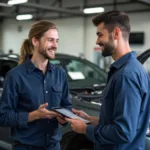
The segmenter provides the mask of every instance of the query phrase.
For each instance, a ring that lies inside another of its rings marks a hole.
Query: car
[[[59,54],[56,54],[56,58],[53,60],[51,60],[51,63],[55,64],[62,67],[66,71],[68,78],[70,90],[70,96],[72,100],[74,106],[78,106],[75,108],[80,108],[80,102],[81,100],[83,105],[85,102],[85,106],[90,103],[95,106],[90,109],[91,113],[95,113],[94,107],[98,110],[99,108],[99,98],[103,88],[104,88],[106,83],[107,77],[107,73],[96,65],[85,59],[69,55],[61,54],[57,53]],[[0,88],[1,90],[0,95],[2,92],[2,88],[4,81],[6,75],[9,70],[17,66],[19,58],[19,55],[13,54],[2,54],[4,55],[0,55]],[[0,130],[0,147],[2,147],[5,149],[11,149],[11,139],[7,137],[10,135],[10,129],[1,127]],[[62,147],[63,150],[65,146],[66,148],[66,136],[72,136],[73,133],[75,136],[75,133],[70,132],[71,130],[69,126],[67,126],[62,128],[64,140],[61,142],[64,143]],[[72,140],[71,143],[72,145]]]
[[[51,63],[58,65],[63,67],[67,74],[69,83],[70,91],[70,96],[72,100],[73,106],[75,108],[81,110],[81,109],[88,113],[89,114],[95,116],[99,116],[99,113],[101,105],[101,94],[106,84],[107,77],[107,73],[96,65],[88,61],[88,60],[73,56],[69,55],[61,54],[56,54],[56,58],[53,60],[51,60]],[[65,126],[61,126],[62,131],[63,135],[61,143],[61,149],[64,150],[93,150],[93,143],[87,139],[85,135],[78,134],[72,131],[69,125]],[[1,92],[4,79],[8,71],[14,67],[17,66],[19,55],[10,54],[0,55],[0,78]],[[10,129],[1,127],[0,130],[0,148],[10,150],[12,149],[11,140],[12,139],[8,138],[10,134]],[[147,51],[137,57],[138,60],[143,64],[144,64],[150,55],[150,50],[147,50]],[[148,129],[147,133],[146,142],[146,150],[150,150],[150,134]]]

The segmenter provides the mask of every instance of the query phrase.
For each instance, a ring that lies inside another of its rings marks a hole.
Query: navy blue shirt
[[[13,139],[22,143],[31,145],[36,146],[44,146],[48,145],[52,143],[53,144],[61,140],[61,133],[58,122],[57,122],[56,118],[50,119],[40,119],[32,122],[28,122],[28,117],[29,113],[39,108],[40,105],[48,102],[48,106],[47,109],[50,110],[54,107],[61,106],[71,108],[72,105],[70,100],[68,84],[67,77],[65,71],[61,68],[52,64],[48,63],[46,74],[44,75],[42,71],[35,67],[33,63],[28,58],[24,63],[13,69],[9,72],[5,80],[0,106],[0,125],[5,126],[12,127],[13,130],[12,135]]]
[[[135,52],[132,52],[125,55],[111,65],[110,70],[108,76],[108,80],[107,85],[103,92],[103,100],[101,109],[99,122],[97,126],[89,125],[86,130],[86,134],[95,144],[95,150],[144,150],[145,145],[145,141],[146,131],[148,126],[148,122],[150,117],[150,81],[147,73],[143,67],[140,63],[136,58]]]

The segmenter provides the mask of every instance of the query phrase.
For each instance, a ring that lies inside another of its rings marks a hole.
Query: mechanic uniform
[[[103,92],[103,100],[100,114],[100,118],[99,122],[97,126],[88,125],[86,130],[86,134],[88,138],[94,142],[95,146],[95,150],[145,150],[145,142],[146,132],[150,116],[150,82],[149,77],[147,73],[142,65],[136,58],[136,52],[130,52],[112,64],[108,76],[108,80],[107,85]]]
[[[8,74],[5,80],[3,91],[0,104],[0,126],[7,126],[12,128],[12,136],[14,143],[14,150],[29,150],[27,149],[34,150],[32,149],[39,150],[60,150],[60,145],[59,143],[62,137],[58,122],[56,118],[50,119],[40,119],[32,122],[28,122],[28,114],[33,111],[39,108],[40,105],[48,102],[48,106],[47,109],[51,110],[52,107],[56,107],[61,106],[71,108],[72,106],[70,99],[69,92],[67,77],[65,72],[62,68],[52,64],[48,63],[46,74],[44,75],[42,71],[35,67],[33,63],[28,58],[24,63],[11,70]]]

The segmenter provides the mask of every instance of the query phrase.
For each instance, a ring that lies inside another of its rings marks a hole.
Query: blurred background
[[[6,74],[11,69],[17,66],[21,46],[23,42],[28,36],[29,31],[33,23],[40,20],[48,20],[53,22],[58,26],[59,34],[59,45],[56,56],[56,59],[50,61],[54,64],[62,66],[67,74],[69,85],[70,95],[74,108],[87,112],[93,116],[98,116],[102,98],[101,94],[107,82],[107,74],[110,64],[114,62],[111,57],[104,58],[101,54],[99,46],[96,45],[96,28],[92,23],[92,19],[96,14],[112,10],[118,10],[126,12],[129,15],[131,23],[131,32],[129,42],[132,50],[137,52],[138,60],[144,65],[150,76],[150,4],[150,0],[0,0],[0,98],[3,89],[3,85]],[[79,150],[92,150],[93,144],[88,141],[84,137],[76,136],[76,134],[68,133],[69,129],[65,130],[62,130],[64,135],[65,135],[62,141],[65,150],[73,150],[75,146]],[[9,130],[0,127],[0,150],[12,150],[11,142],[8,138],[10,134]],[[146,144],[146,150],[150,150],[150,124],[147,131]],[[141,56],[140,54],[144,52]]]
[[[131,48],[139,54],[146,50],[150,48],[150,41],[149,43],[150,35],[150,0],[27,0],[0,0],[0,53],[6,53],[11,52],[19,54],[21,44],[26,37],[27,39],[29,29],[34,22],[45,19],[54,22],[58,26],[60,39],[59,46],[57,52],[61,53],[65,53],[77,56],[83,57],[95,63],[107,71],[110,65],[113,61],[109,58],[103,58],[100,51],[98,45],[97,47],[95,43],[96,39],[96,29],[92,23],[92,18],[98,13],[106,11],[114,10],[118,10],[126,12],[129,16],[131,21],[131,31],[130,42]],[[148,64],[149,60],[143,65],[149,70]],[[91,8],[95,10],[88,11],[87,9]],[[94,9],[98,9],[98,12]]]

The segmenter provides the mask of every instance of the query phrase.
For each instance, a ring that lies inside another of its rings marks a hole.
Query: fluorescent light
[[[97,13],[104,12],[104,8],[102,7],[97,7],[93,8],[86,8],[82,11],[86,14]]]
[[[16,18],[18,20],[28,20],[33,18],[33,15],[29,14],[26,14],[22,15],[17,15]]]
[[[29,0],[9,0],[8,3],[9,5],[13,5],[23,3],[25,3]]]
[[[5,7],[13,7],[10,5],[5,3],[1,3],[0,1],[0,6]]]

